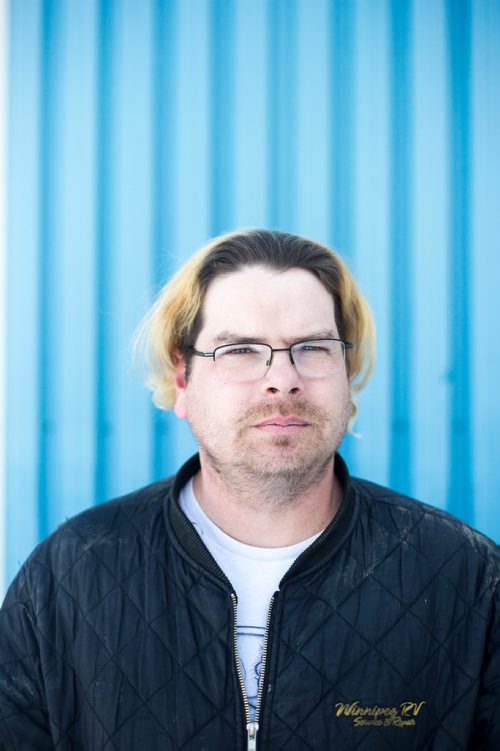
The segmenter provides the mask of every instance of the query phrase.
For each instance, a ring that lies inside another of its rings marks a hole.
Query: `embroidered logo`
[[[426,701],[415,702],[413,701],[405,701],[396,706],[361,705],[359,701],[355,701],[350,703],[345,703],[339,702],[334,705],[334,710],[337,717],[341,717],[352,721],[353,726],[358,727],[374,726],[379,727],[396,727],[401,728],[415,726],[420,712],[427,703]]]

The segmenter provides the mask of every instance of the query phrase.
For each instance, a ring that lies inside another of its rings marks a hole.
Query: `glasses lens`
[[[215,349],[214,354],[214,358],[215,364],[219,372],[234,381],[248,381],[264,377],[272,352],[270,345],[251,343],[237,343],[235,344],[224,345]]]
[[[292,357],[299,372],[304,375],[320,375],[331,374],[337,372],[341,366],[344,358],[344,345],[342,341],[327,339],[300,342],[292,346]]]

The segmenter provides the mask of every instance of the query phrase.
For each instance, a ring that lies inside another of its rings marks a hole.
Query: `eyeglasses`
[[[219,372],[233,381],[242,382],[257,380],[264,377],[272,363],[274,352],[288,352],[292,364],[301,376],[308,377],[329,376],[339,371],[345,359],[345,350],[353,347],[352,343],[337,339],[318,338],[294,343],[291,347],[279,348],[273,348],[270,344],[251,342],[239,342],[218,346],[211,352],[203,352],[189,347],[191,354],[201,357],[212,358]]]

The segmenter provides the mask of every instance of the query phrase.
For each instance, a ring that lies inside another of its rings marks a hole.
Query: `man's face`
[[[288,352],[275,352],[270,367],[260,379],[249,382],[236,382],[219,370],[211,358],[193,357],[187,383],[182,358],[176,368],[177,398],[175,412],[181,418],[187,418],[200,448],[200,456],[219,472],[228,471],[252,478],[277,476],[302,478],[316,474],[330,461],[346,430],[349,417],[349,383],[344,362],[339,357],[339,367],[333,375],[303,377],[292,364]],[[222,344],[251,340],[270,344],[274,348],[287,347],[298,341],[322,337],[338,338],[333,299],[316,277],[306,270],[293,269],[282,272],[260,266],[251,266],[214,280],[208,289],[203,310],[203,325],[195,344],[197,350],[210,352]]]

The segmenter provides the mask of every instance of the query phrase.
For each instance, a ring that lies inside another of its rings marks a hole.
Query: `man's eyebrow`
[[[214,346],[231,343],[268,343],[269,336],[260,336],[254,335],[250,336],[228,331],[223,331],[214,338]],[[286,342],[291,345],[296,342],[305,341],[316,339],[335,339],[340,336],[329,328],[328,330],[321,330],[295,336]]]
[[[325,330],[315,331],[299,337],[295,337],[293,341],[304,341],[318,339],[335,339],[339,338],[339,334],[329,329]]]
[[[223,331],[217,335],[214,339],[214,344],[218,345],[230,343],[238,343],[265,342],[265,337],[243,335],[233,332],[227,331]]]

